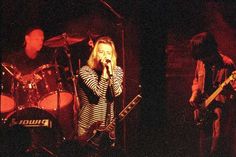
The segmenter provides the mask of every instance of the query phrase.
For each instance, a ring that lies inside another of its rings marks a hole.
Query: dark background
[[[236,42],[235,43],[236,34],[235,30],[236,22],[236,4],[232,3],[208,1],[209,2],[199,1],[175,0],[169,1],[161,0],[157,1],[145,0],[138,1],[126,0],[106,0],[107,3],[125,19],[120,20],[99,0],[65,0],[58,1],[34,0],[30,1],[24,0],[2,0],[2,23],[1,28],[2,40],[2,57],[15,52],[22,46],[24,31],[28,26],[35,25],[40,25],[45,30],[46,40],[50,38],[66,32],[77,34],[78,37],[86,37],[87,31],[102,35],[109,35],[114,39],[119,57],[119,66],[125,61],[125,86],[126,91],[123,96],[125,100],[124,106],[135,96],[140,92],[140,85],[143,98],[141,102],[127,118],[122,124],[121,131],[122,133],[120,138],[123,145],[129,155],[137,157],[176,156],[197,156],[197,130],[192,121],[192,113],[191,109],[188,105],[188,99],[191,93],[191,82],[193,77],[194,63],[187,49],[188,41],[193,35],[202,31],[211,31],[216,37],[219,44],[219,48],[226,54],[235,60]],[[87,43],[87,39],[70,47],[73,55],[73,63],[76,71],[78,59],[84,61],[89,54]],[[125,35],[125,56],[122,56],[122,44],[121,31],[124,29]]]

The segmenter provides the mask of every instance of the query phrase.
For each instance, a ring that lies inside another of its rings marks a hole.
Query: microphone
[[[111,65],[109,67],[108,64],[112,62],[111,61],[110,59],[106,59],[107,66],[106,64],[106,66],[109,77],[113,76]]]

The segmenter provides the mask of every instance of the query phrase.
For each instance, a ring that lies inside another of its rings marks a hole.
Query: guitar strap
[[[214,89],[217,89],[218,87],[218,82],[217,84],[218,78],[219,76],[217,75],[219,75],[217,67],[214,65],[214,67],[213,65],[211,69],[212,71],[212,84]]]
[[[205,66],[205,78],[204,93],[208,95],[209,95],[215,91],[218,87],[218,71],[215,65],[211,66]]]

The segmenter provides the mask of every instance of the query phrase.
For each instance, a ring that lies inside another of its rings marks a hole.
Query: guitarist
[[[197,61],[196,65],[195,74],[193,81],[192,88],[192,94],[188,102],[194,107],[194,119],[198,122],[200,114],[199,106],[199,102],[203,102],[203,96],[209,96],[216,90],[218,86],[228,78],[235,69],[235,65],[233,61],[228,57],[224,55],[218,50],[216,41],[214,37],[211,33],[207,32],[202,32],[192,37],[190,41],[190,50],[193,58]],[[206,124],[201,127],[200,132],[199,146],[200,150],[199,157],[220,156],[222,145],[220,145],[222,138],[222,129],[224,117],[226,106],[232,102],[233,95],[236,89],[235,81],[231,81],[223,90],[222,92],[218,94],[208,107],[208,112],[207,112],[204,124]]]
[[[86,65],[81,68],[79,72],[79,91],[80,103],[82,107],[79,114],[78,130],[78,134],[79,138],[85,140],[91,137],[88,133],[93,129],[103,128],[110,123],[114,116],[114,97],[118,96],[122,93],[123,71],[121,67],[117,66],[117,55],[114,43],[111,38],[107,36],[104,36],[97,39],[91,54],[88,60]],[[95,127],[91,127],[93,124],[99,123]]]

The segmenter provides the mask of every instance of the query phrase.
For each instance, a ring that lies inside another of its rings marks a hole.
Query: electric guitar
[[[201,103],[202,104],[197,105],[197,109],[199,110],[198,118],[196,120],[195,118],[196,125],[201,127],[202,126],[208,123],[209,120],[212,119],[211,112],[213,112],[209,110],[209,106],[212,105],[212,101],[219,95],[225,86],[229,84],[229,82],[235,80],[236,78],[236,71],[233,71],[231,75],[222,83],[219,86],[206,100]]]
[[[114,118],[111,122],[111,123],[106,126],[105,128],[101,128],[100,126],[102,123],[102,121],[98,121],[94,123],[91,125],[86,133],[78,137],[78,140],[83,143],[87,144],[90,146],[91,146],[97,150],[103,150],[107,148],[112,145],[113,142],[114,144],[115,137],[113,132],[115,127],[115,122],[121,122],[140,101],[142,97],[139,93],[123,110],[119,113],[118,118]]]

